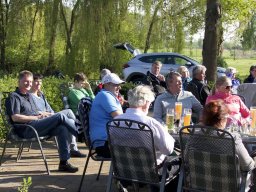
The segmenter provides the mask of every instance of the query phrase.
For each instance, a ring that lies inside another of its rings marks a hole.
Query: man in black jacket
[[[189,83],[186,89],[186,90],[191,92],[200,102],[204,107],[207,98],[210,93],[210,89],[206,83],[205,82],[205,77],[206,67],[202,65],[197,65],[193,70],[193,78]]]

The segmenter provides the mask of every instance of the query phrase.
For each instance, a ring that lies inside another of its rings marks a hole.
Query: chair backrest
[[[123,119],[115,119],[108,122],[107,125],[107,129],[109,146],[111,154],[114,176],[119,179],[123,179],[133,181],[137,181],[145,183],[152,183],[154,184],[159,183],[158,171],[157,167],[153,136],[152,130],[145,124],[140,122],[131,120]]]
[[[78,112],[81,124],[85,138],[85,141],[88,146],[92,145],[91,144],[89,133],[89,113],[91,109],[92,101],[93,100],[89,97],[85,97],[81,99],[78,105]]]
[[[180,144],[182,156],[182,161],[184,168],[185,175],[184,182],[184,188],[189,190],[208,191],[239,191],[241,177],[240,173],[239,160],[235,153],[235,144],[233,136],[229,132],[211,127],[195,125],[196,126],[189,126],[181,128],[180,133]]]
[[[11,131],[14,135],[13,130],[12,122],[9,116],[6,111],[6,103],[7,103],[9,98],[10,92],[1,92],[0,95],[0,109],[1,117],[3,121],[4,126],[7,132],[10,132]]]
[[[237,89],[237,94],[243,96],[245,99],[245,105],[249,108],[256,105],[256,83],[242,83],[244,84],[240,84]]]
[[[68,97],[68,92],[71,87],[72,89],[72,84],[70,83],[65,83],[67,82],[60,84],[60,94],[63,104],[63,109],[69,109],[70,107],[68,102],[68,98],[67,95]]]

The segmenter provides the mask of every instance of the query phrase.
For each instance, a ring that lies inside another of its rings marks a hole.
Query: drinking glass
[[[251,108],[250,106],[250,110],[251,122],[251,134],[252,136],[256,136],[256,106],[252,106]]]
[[[175,102],[175,118],[176,120],[180,120],[181,119],[182,111],[182,102]]]
[[[191,124],[191,115],[192,113],[190,108],[185,108],[184,111],[184,116],[183,120],[184,126],[187,126]]]
[[[168,130],[170,130],[174,129],[174,108],[168,108],[166,111],[166,124],[168,128]]]

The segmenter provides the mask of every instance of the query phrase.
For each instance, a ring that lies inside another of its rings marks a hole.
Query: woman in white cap
[[[102,80],[104,87],[96,96],[93,102],[89,116],[90,134],[91,141],[94,143],[93,147],[95,148],[96,152],[99,156],[106,157],[110,157],[110,152],[108,147],[106,127],[106,123],[111,120],[118,115],[123,113],[121,104],[118,99],[119,91],[121,89],[120,84],[124,83],[124,81],[120,79],[117,75],[113,73],[109,73],[104,76]],[[98,142],[94,142],[96,140],[102,140]]]
[[[230,78],[232,82],[232,87],[233,85],[232,89],[232,93],[236,93],[235,94],[237,93],[237,88],[240,84],[240,81],[236,78],[236,74],[237,72],[236,68],[232,67],[228,67],[225,72],[227,77],[228,77]]]
[[[213,93],[207,97],[206,104],[213,100],[223,100],[224,102],[227,106],[229,110],[229,113],[228,124],[232,123],[236,123],[239,125],[243,125],[249,122],[250,111],[249,110],[239,96],[231,94],[232,84],[231,79],[225,76],[222,76],[217,79],[215,84],[215,88],[213,89]]]

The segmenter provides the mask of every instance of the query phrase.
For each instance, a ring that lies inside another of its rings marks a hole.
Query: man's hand
[[[162,75],[160,74],[156,77],[161,81],[165,81],[165,77]]]
[[[43,117],[40,119],[51,116],[54,114],[49,112],[44,112],[40,111],[39,114],[40,115]]]

